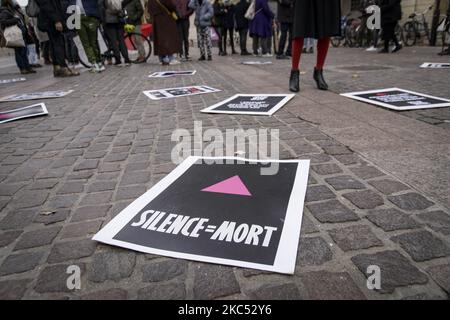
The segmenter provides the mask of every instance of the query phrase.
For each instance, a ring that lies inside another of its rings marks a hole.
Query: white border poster
[[[340,95],[343,96],[360,101],[394,110],[401,111],[445,107],[450,107],[450,100],[403,89],[397,88],[388,88],[384,89],[357,92],[343,93]]]
[[[247,115],[260,115],[271,116],[293,98],[295,97],[295,94],[236,94],[228,99],[201,110],[201,112],[206,113],[238,114]]]
[[[26,78],[21,77],[21,78],[4,79],[0,79],[0,84],[8,84],[18,82],[26,81]]]
[[[32,100],[43,99],[58,98],[63,97],[73,92],[74,90],[63,91],[59,90],[57,91],[46,91],[29,93],[19,94],[15,94],[0,98],[0,102],[10,102],[19,101]]]
[[[150,78],[166,78],[178,76],[189,76],[194,75],[196,74],[196,70],[182,70],[180,71],[165,71],[155,72],[148,76]]]
[[[44,103],[38,103],[40,104],[36,104],[29,106],[0,112],[0,123],[3,123],[13,121],[24,118],[33,117],[43,115],[47,115],[48,113],[47,109]]]
[[[231,157],[220,158],[198,157],[190,156],[158,183],[133,202],[115,217],[93,237],[93,240],[141,252],[183,259],[293,274],[295,269],[309,169],[310,160],[270,160],[262,161]],[[275,164],[279,164],[279,170],[273,175],[261,175],[259,167]],[[220,160],[226,162],[221,164],[212,164],[206,162]]]
[[[191,86],[171,88],[152,90],[142,91],[146,96],[152,100],[157,100],[173,98],[203,94],[217,92],[222,91],[208,86],[202,85],[200,86]]]
[[[274,64],[270,61],[244,61],[242,62],[241,63],[241,64],[246,65],[269,65]]]
[[[450,63],[438,63],[424,62],[420,67],[420,68],[435,69],[450,69]]]

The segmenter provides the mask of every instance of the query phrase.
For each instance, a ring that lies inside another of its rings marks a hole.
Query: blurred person
[[[189,4],[189,8],[195,10],[195,24],[197,31],[198,46],[200,50],[201,55],[199,61],[209,60],[210,62],[212,59],[212,54],[211,49],[212,45],[211,40],[211,32],[210,27],[212,23],[212,19],[214,15],[214,10],[212,4],[207,0],[191,0]]]
[[[269,57],[272,56],[269,49],[272,32],[272,26],[273,20],[275,16],[271,9],[269,8],[268,4],[268,0],[255,0],[255,15],[253,20],[251,20],[249,29],[250,35],[253,39],[253,54],[257,56]]]
[[[19,5],[15,1],[11,0],[1,0],[0,7],[0,28],[2,32],[8,27],[17,26],[21,30],[24,43],[23,47],[14,47],[15,58],[17,66],[20,70],[20,74],[24,74],[37,73],[33,69],[29,62],[27,52],[27,45],[33,41],[30,38],[25,20],[25,16],[21,10]]]
[[[288,57],[291,51],[292,36],[293,16],[293,9],[295,0],[277,0],[277,20],[280,25],[280,29],[281,33],[279,42],[277,55],[276,59],[289,59]],[[286,45],[286,41],[288,41],[288,46],[285,52]]]
[[[176,6],[172,0],[148,0],[148,11],[152,17],[153,25],[153,34],[154,48],[155,55],[159,56],[160,62],[164,65],[173,65],[181,63],[175,59],[174,55],[180,53],[180,42],[176,22],[177,18],[175,13],[176,11]]]
[[[315,39],[311,38],[305,38],[304,40],[303,53],[310,54],[314,53]]]
[[[231,0],[223,0],[223,7],[224,13],[222,23],[222,42],[223,54],[227,56],[228,34],[229,36],[229,41],[231,49],[231,54],[237,54],[234,45],[234,35],[235,19],[234,6]]]
[[[62,3],[57,0],[36,0],[37,3],[40,9],[37,21],[38,21],[38,27],[40,31],[46,32],[49,38],[51,49],[51,58],[53,66],[53,73],[55,77],[61,77],[78,76],[80,73],[68,67],[66,61],[66,48],[65,44],[64,31],[67,31],[67,15]]]
[[[251,55],[247,49],[247,41],[249,25],[249,22],[245,15],[250,5],[250,3],[246,0],[239,0],[239,2],[235,5],[234,9],[235,17],[235,26],[236,30],[239,34],[240,54],[244,56]]]
[[[389,48],[391,39],[394,42],[395,46],[391,53],[394,53],[402,49],[402,45],[399,42],[395,34],[395,28],[402,16],[401,4],[401,0],[380,0],[381,18],[381,25],[383,32],[384,48],[378,53],[389,53]]]
[[[131,62],[128,55],[128,50],[125,43],[124,36],[124,32],[125,16],[122,5],[117,2],[119,0],[98,0],[98,6],[101,19],[103,23],[104,29],[108,43],[112,51],[115,60],[114,65],[119,66],[130,66]],[[122,63],[121,55],[123,58],[125,63]]]
[[[123,0],[122,4],[126,12],[126,23],[134,26],[134,33],[141,33],[142,27],[142,20],[144,13],[144,9],[142,5],[141,0]],[[145,55],[146,57],[145,48],[141,37],[132,36],[133,40],[137,47],[138,51],[138,57],[135,63],[142,63],[146,62]]]
[[[303,44],[305,38],[311,38],[318,39],[317,44],[317,58],[313,76],[319,90],[328,90],[328,85],[325,81],[323,75],[323,69],[330,44],[330,40],[332,36],[339,36],[341,33],[341,5],[340,0],[296,0],[294,6],[294,20],[293,31],[292,54],[292,67],[289,82],[289,89],[293,92],[297,92],[301,89],[299,84],[300,78],[299,67]]]
[[[179,18],[177,21],[177,26],[179,34],[180,40],[180,54],[182,59],[186,61],[190,61],[189,50],[189,37],[190,21],[190,17],[193,13],[193,9],[189,8],[189,0],[174,0]]]
[[[220,56],[226,55],[224,54],[223,41],[223,29],[225,13],[225,7],[222,1],[220,0],[214,0],[213,6],[214,12],[213,25],[218,36],[219,57]]]

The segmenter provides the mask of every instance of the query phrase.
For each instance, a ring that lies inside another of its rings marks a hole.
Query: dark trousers
[[[241,29],[237,31],[239,31],[240,43],[240,47],[241,53],[243,53],[247,52],[247,44],[248,30],[247,28],[245,29]]]
[[[50,61],[50,41],[44,41],[46,42],[42,42],[41,45],[42,51],[41,49],[42,57],[43,57],[45,61]]]
[[[233,28],[226,28],[222,27],[222,44],[223,52],[226,53],[227,51],[227,34],[231,35],[230,36],[230,42],[232,50],[232,52],[235,52],[234,43],[234,39]]]
[[[179,34],[181,41],[180,40],[181,49],[180,51],[182,56],[187,57],[189,56],[189,34],[190,22],[188,18],[186,19],[182,18],[184,19],[178,19],[177,22],[177,26]]]
[[[61,66],[62,67],[67,67],[66,62],[65,41],[63,33],[56,30],[57,29],[51,28],[47,33],[49,37],[51,48],[51,54],[53,65]]]
[[[125,62],[129,62],[128,50],[127,50],[124,39],[124,33],[123,26],[118,23],[107,23],[104,27],[112,50],[117,64],[121,62],[121,53],[124,58]]]
[[[16,63],[19,69],[22,70],[26,70],[31,69],[31,67],[28,60],[27,52],[27,48],[25,47],[21,47],[19,48],[15,48],[15,57]]]
[[[389,48],[389,46],[391,39],[397,47],[399,44],[398,40],[396,37],[395,32],[395,28],[397,24],[397,22],[393,22],[391,23],[387,23],[383,25],[383,31],[384,47],[387,51]]]
[[[223,51],[222,34],[222,27],[214,27],[215,30],[218,36],[218,41],[219,53],[220,55]]]
[[[292,30],[293,26],[292,23],[281,23],[280,25],[280,29],[281,33],[279,43],[277,55],[282,55],[285,53],[286,41],[288,41],[288,45],[287,48],[286,53],[289,54],[291,53],[292,35]]]
[[[253,53],[256,55],[258,55],[258,49],[261,47],[263,55],[269,53],[269,49],[270,39],[272,38],[265,38],[254,36],[253,39]]]

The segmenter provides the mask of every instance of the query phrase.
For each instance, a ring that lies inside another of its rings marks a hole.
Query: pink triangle
[[[206,192],[221,193],[247,196],[251,196],[251,194],[238,175],[232,177],[217,183],[201,190],[201,191]]]

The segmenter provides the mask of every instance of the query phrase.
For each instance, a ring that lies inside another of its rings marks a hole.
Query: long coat
[[[155,55],[160,56],[172,55],[173,54],[180,53],[181,46],[176,23],[172,16],[155,0],[148,0],[148,11],[152,17],[153,25],[153,31],[154,51]],[[168,11],[172,12],[176,11],[176,7],[172,1],[173,0],[158,0]]]
[[[250,23],[249,33],[251,37],[256,37],[267,38],[272,36],[272,22],[274,18],[274,14],[271,10],[268,5],[268,0],[255,0],[255,17]]]
[[[245,18],[245,14],[249,8],[250,4],[247,0],[240,0],[235,6],[235,13],[236,29],[239,30],[248,29],[249,25],[249,21]]]
[[[296,0],[294,6],[293,38],[312,38],[319,39],[328,37],[341,35],[341,5],[340,0]]]
[[[294,4],[295,0],[277,0],[277,18],[278,22],[283,23],[292,23],[293,21],[293,12]]]
[[[401,4],[401,0],[381,0],[380,4],[381,14],[381,23],[382,25],[393,24],[397,23],[401,18],[402,17]]]

